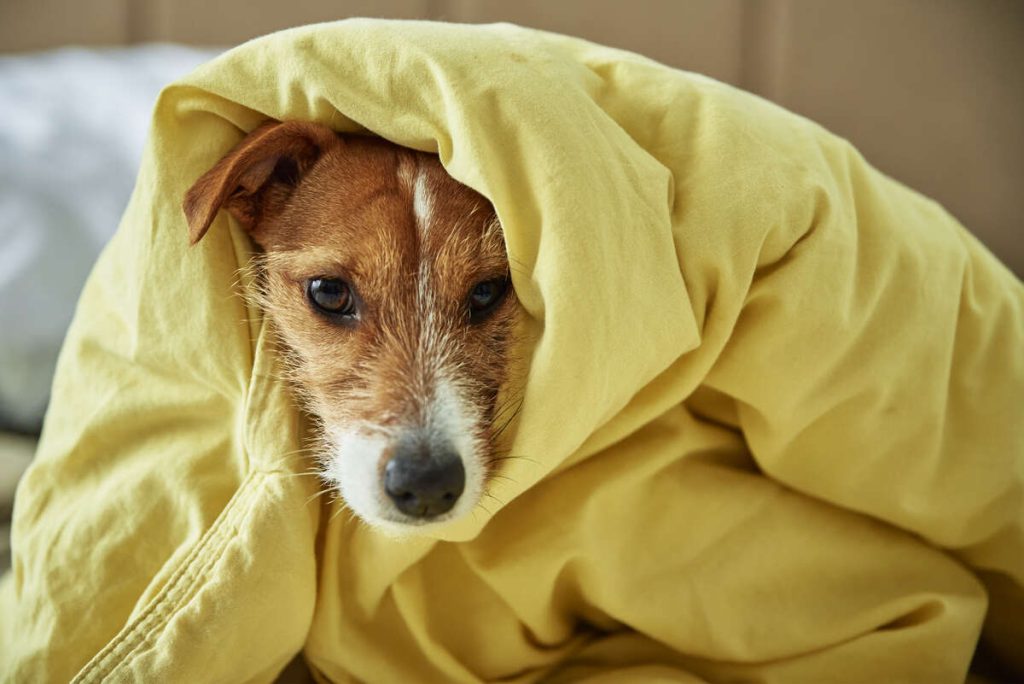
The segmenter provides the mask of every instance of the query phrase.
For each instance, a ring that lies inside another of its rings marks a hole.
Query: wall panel
[[[64,44],[105,45],[160,40],[224,46],[288,26],[353,16],[442,19],[469,22],[507,21],[570,34],[639,52],[676,67],[701,72],[768,97],[850,139],[880,169],[942,202],[1019,273],[1024,274],[1024,119],[1024,2],[1017,0],[700,0],[455,0],[85,0],[0,0],[0,52],[37,49]]]
[[[448,0],[445,16],[451,20],[478,23],[505,21],[578,36],[601,43],[638,52],[675,67],[699,72],[735,84],[740,78],[741,56],[740,48],[743,0],[634,0],[628,3],[617,0],[592,0],[588,2],[552,2],[548,0],[520,0],[514,3],[503,0]]]
[[[67,0],[0,0],[0,52],[36,50],[61,45],[117,45],[128,41],[128,4],[135,0],[89,0],[82,2]]]
[[[851,140],[875,166],[926,194],[936,198],[1016,270],[1024,275],[1024,3],[1014,0],[863,0],[853,3],[812,0],[776,0],[783,23],[768,96],[786,107],[810,117]]]

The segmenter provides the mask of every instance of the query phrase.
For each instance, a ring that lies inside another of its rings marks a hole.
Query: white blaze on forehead
[[[413,184],[413,204],[414,214],[420,234],[425,234],[430,224],[433,205],[432,199],[426,176],[426,172],[422,164],[417,166],[416,175]]]
[[[418,367],[412,370],[420,377],[416,385],[420,390],[414,400],[422,406],[428,401],[429,391],[439,376],[440,369],[444,366],[453,346],[449,331],[445,331],[438,310],[440,300],[433,289],[437,286],[430,281],[434,265],[430,254],[421,246],[417,272],[416,307],[420,325],[418,344],[419,348]],[[431,218],[432,200],[427,182],[424,166],[421,162],[417,165],[413,185],[413,207],[421,244]]]

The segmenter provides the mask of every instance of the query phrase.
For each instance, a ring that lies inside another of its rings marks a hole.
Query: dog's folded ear
[[[282,206],[301,177],[330,147],[341,144],[338,135],[322,124],[300,121],[281,122],[270,121],[253,130],[230,152],[198,180],[186,193],[183,204],[191,245],[197,243],[205,234],[221,207],[230,212],[246,230],[252,232],[262,217],[271,215]]]

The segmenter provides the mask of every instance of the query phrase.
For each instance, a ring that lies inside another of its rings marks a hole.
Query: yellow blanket
[[[302,650],[322,681],[565,681],[948,682],[963,680],[980,633],[988,661],[1024,676],[1024,287],[940,207],[873,170],[848,143],[795,115],[715,81],[579,40],[513,27],[352,20],[286,31],[238,47],[164,91],[157,105],[146,158],[120,229],[90,278],[62,356],[39,454],[15,501],[14,568],[0,589],[0,681],[266,682]],[[253,251],[243,232],[222,214],[200,246],[189,250],[180,202],[191,183],[264,118],[318,120],[340,131],[370,131],[406,146],[438,152],[451,174],[493,200],[505,229],[516,290],[530,317],[523,347],[532,357],[512,452],[482,509],[434,535],[396,542],[355,521],[303,476],[305,425],[281,381],[260,314],[235,295],[236,272]]]

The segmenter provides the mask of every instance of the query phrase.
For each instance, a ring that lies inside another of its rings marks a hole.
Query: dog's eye
[[[475,285],[469,296],[469,308],[471,321],[477,321],[481,320],[496,307],[503,297],[507,289],[508,283],[507,279],[501,278],[481,282]]]
[[[329,278],[316,278],[309,281],[307,287],[307,295],[312,304],[322,312],[334,315],[351,316],[355,315],[355,300],[349,285],[342,280]]]

